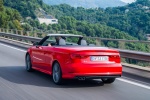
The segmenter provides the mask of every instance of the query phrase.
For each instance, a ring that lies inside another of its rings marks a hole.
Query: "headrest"
[[[95,44],[89,44],[89,46],[95,46]]]
[[[86,46],[87,44],[86,40],[81,40],[81,45],[82,45]]]
[[[66,45],[66,43],[64,39],[60,39],[59,41],[59,45]]]

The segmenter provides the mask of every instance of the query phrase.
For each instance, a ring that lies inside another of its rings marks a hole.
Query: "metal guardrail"
[[[128,50],[116,49],[119,51],[122,58],[129,58],[138,60],[150,62],[150,53],[141,52]],[[8,33],[0,32],[0,36],[3,37],[15,39],[19,41],[23,41],[33,43],[33,42],[37,42],[41,40],[42,39],[37,37],[27,36],[21,35]]]
[[[118,49],[118,50],[120,53],[121,57],[126,58],[128,58],[138,60],[149,62],[150,62],[150,53],[141,52],[128,50],[124,50]]]
[[[8,33],[0,32],[0,36],[5,37],[16,39],[19,39],[20,41],[24,40],[29,42],[29,41],[33,43],[33,42],[37,42],[41,40],[42,39],[37,37],[27,36],[21,35]]]
[[[130,42],[139,43],[143,43],[150,44],[150,41],[146,41],[138,40],[131,40],[121,39],[117,39],[105,38],[93,37],[89,37],[87,38],[95,39],[104,40],[115,41],[126,42]]]
[[[42,34],[46,32],[41,32],[27,31],[12,29],[6,29],[0,28],[0,32],[9,33],[17,34],[30,36],[37,37],[40,35],[41,37],[42,35],[45,36],[45,34]],[[150,41],[135,40],[130,40],[122,39],[118,39],[106,38],[92,37],[87,37],[85,38],[95,39],[101,41],[101,40],[114,41],[124,42],[128,42],[141,43],[150,44]],[[30,34],[31,33],[33,34]]]

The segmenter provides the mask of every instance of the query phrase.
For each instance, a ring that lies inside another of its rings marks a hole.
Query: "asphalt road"
[[[73,80],[67,81],[65,85],[59,86],[55,85],[52,81],[51,77],[48,75],[41,73],[37,71],[30,73],[25,71],[25,63],[24,61],[25,51],[18,48],[18,49],[7,46],[0,43],[0,100],[150,100],[150,85],[148,84],[140,83],[134,80],[127,79],[121,78],[117,79],[113,84],[104,84],[100,81],[102,80],[88,81],[79,81]]]

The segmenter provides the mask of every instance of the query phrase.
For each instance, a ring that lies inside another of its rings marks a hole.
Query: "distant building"
[[[144,6],[141,8],[145,9],[149,9],[149,7],[148,6]]]
[[[127,9],[126,8],[125,13],[128,13],[129,11],[129,9]]]
[[[40,23],[41,24],[45,23],[46,25],[53,24],[58,24],[58,19],[54,18],[38,18],[38,19]]]
[[[46,25],[53,24],[58,24],[58,19],[54,18],[52,15],[48,15],[42,8],[38,8],[40,9],[36,11],[36,15],[39,16],[37,18],[40,23],[41,24],[45,23]]]
[[[32,19],[32,18],[28,16],[29,17],[26,17],[27,20]]]
[[[144,12],[149,13],[150,13],[150,10],[147,10]]]

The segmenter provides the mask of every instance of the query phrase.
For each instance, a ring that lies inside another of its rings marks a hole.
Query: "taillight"
[[[110,56],[109,57],[109,61],[115,61],[116,63],[120,63],[120,55],[112,55]]]
[[[118,55],[112,55],[108,57],[112,58],[120,58],[120,56]]]
[[[74,54],[71,54],[71,58],[74,59],[84,59],[88,57],[87,55]]]

